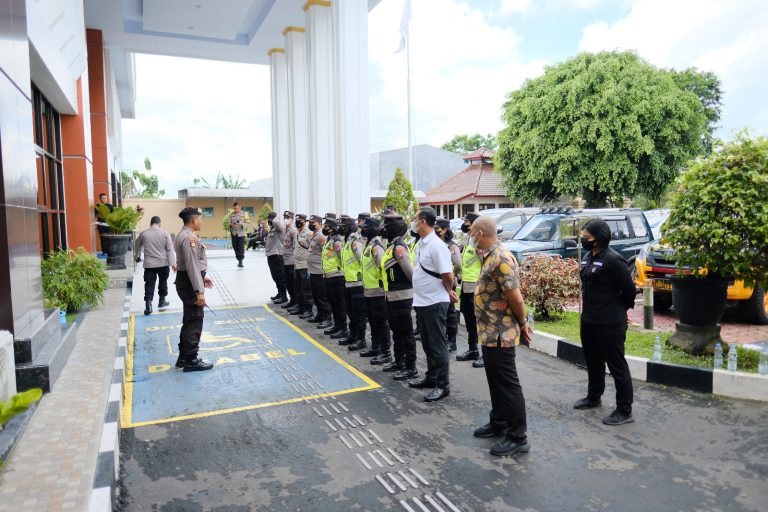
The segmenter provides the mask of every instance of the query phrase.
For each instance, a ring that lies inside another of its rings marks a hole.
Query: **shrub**
[[[566,259],[541,255],[533,255],[524,259],[521,266],[521,290],[526,303],[533,309],[535,318],[543,320],[560,317],[567,305],[578,298],[580,282],[579,277],[579,263],[574,259]]]
[[[49,254],[48,258],[44,259],[41,265],[43,288],[46,307],[58,308],[70,312],[76,312],[86,307],[95,307],[102,302],[104,293],[107,288],[109,279],[101,263],[97,258],[80,247],[77,251],[69,250],[60,250]]]
[[[135,230],[140,220],[143,216],[143,207],[141,210],[124,207],[115,207],[111,213],[107,206],[102,204],[97,204],[95,207],[98,213],[99,219],[108,224],[112,234],[123,234]]]
[[[31,405],[39,400],[43,393],[41,388],[34,388],[23,392],[17,393],[4,402],[0,402],[0,429],[15,416],[25,411]]]

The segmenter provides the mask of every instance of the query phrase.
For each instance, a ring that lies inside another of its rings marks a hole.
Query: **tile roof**
[[[491,150],[483,146],[474,151],[467,154],[462,157],[466,162],[473,160],[488,159],[493,158],[495,153]]]
[[[506,197],[507,193],[503,185],[503,178],[495,172],[492,163],[480,163],[478,156],[474,163],[469,165],[463,170],[426,192],[425,196],[420,202],[427,204],[435,204],[454,203],[468,197]]]
[[[272,196],[272,189],[266,189],[258,190],[253,188],[233,189],[225,189],[198,187],[189,187],[189,188],[177,190],[179,198],[191,198],[195,197],[206,198],[268,198]]]

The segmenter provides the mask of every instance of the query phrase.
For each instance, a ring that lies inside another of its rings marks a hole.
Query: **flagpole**
[[[407,62],[407,88],[408,132],[408,156],[409,160],[408,175],[409,180],[414,187],[414,167],[413,144],[413,125],[412,91],[411,68],[411,41],[412,41],[410,33],[411,29],[411,22],[409,18],[408,22],[406,42]]]

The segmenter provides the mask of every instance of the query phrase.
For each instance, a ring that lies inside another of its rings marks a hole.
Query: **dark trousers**
[[[368,313],[366,299],[364,295],[364,288],[361,283],[361,286],[347,287],[345,289],[346,312],[349,318],[350,330],[359,339],[365,338]]]
[[[158,296],[161,298],[168,296],[168,289],[167,282],[170,271],[170,266],[163,266],[165,267],[147,268],[144,269],[144,280],[145,286],[144,301],[152,301],[154,296],[155,283],[159,279],[158,288]]]
[[[384,353],[389,353],[391,347],[390,330],[388,322],[387,304],[384,295],[377,297],[367,297],[366,300],[368,316],[368,321],[371,328],[371,337],[372,349],[377,349]]]
[[[246,237],[244,236],[240,236],[232,235],[231,238],[232,246],[235,253],[236,259],[241,262],[244,258],[244,256]]]
[[[438,388],[449,388],[449,355],[446,339],[446,326],[448,307],[447,301],[426,306],[415,307],[417,323],[421,337],[422,346],[426,356],[427,368],[426,377],[435,382]]]
[[[601,397],[605,389],[605,367],[606,363],[614,380],[616,391],[617,409],[627,413],[631,412],[633,400],[633,386],[628,365],[624,356],[624,349],[627,327],[627,322],[605,325],[594,324],[582,321],[580,328],[581,340],[588,373],[588,398],[597,400]]]
[[[317,309],[317,313],[320,318],[325,319],[330,318],[331,314],[331,309],[328,301],[324,275],[320,274],[310,274],[310,281],[313,301]]]
[[[389,327],[392,332],[394,355],[396,361],[404,362],[407,368],[415,368],[416,362],[416,349],[415,340],[413,336],[413,326],[411,314],[412,304],[412,299],[403,299],[405,300],[387,301]]]
[[[335,327],[346,329],[347,325],[345,295],[345,281],[343,276],[337,276],[335,277],[326,277],[325,280],[327,295]]]
[[[295,265],[284,264],[284,280],[286,289],[288,292],[290,299],[289,304],[296,304],[296,299],[294,287],[294,281]]]
[[[200,306],[195,305],[197,298],[188,275],[186,271],[178,271],[175,283],[177,293],[183,304],[183,317],[179,340],[179,357],[185,359],[191,360],[196,358],[198,353],[200,338],[202,333],[204,320],[204,308]]]
[[[462,291],[460,298],[460,310],[464,318],[467,332],[469,349],[472,350],[477,350],[477,324],[475,312],[474,293],[467,293]]]
[[[456,310],[455,303],[450,302],[447,309],[446,332],[446,337],[449,342],[453,342],[455,343],[458,332],[458,316]]]
[[[287,296],[286,294],[284,272],[284,264],[282,255],[269,255],[267,258],[272,279],[277,287],[278,293],[281,296]]]
[[[305,267],[304,269],[294,269],[294,291],[295,303],[301,307],[301,312],[312,311],[312,307],[313,303],[312,298],[312,291],[310,277],[308,271]]]
[[[492,347],[482,346],[482,354],[485,364],[485,371],[490,392],[491,404],[490,421],[497,428],[504,431],[507,436],[518,442],[524,442],[526,438],[527,427],[525,403],[515,364],[515,347]]]

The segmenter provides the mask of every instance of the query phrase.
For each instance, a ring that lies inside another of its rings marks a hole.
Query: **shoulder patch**
[[[404,250],[402,246],[397,246],[395,249],[395,257],[398,259],[402,259],[404,256]]]
[[[190,238],[189,241],[191,247],[194,248],[196,247],[196,242],[195,238]]]

